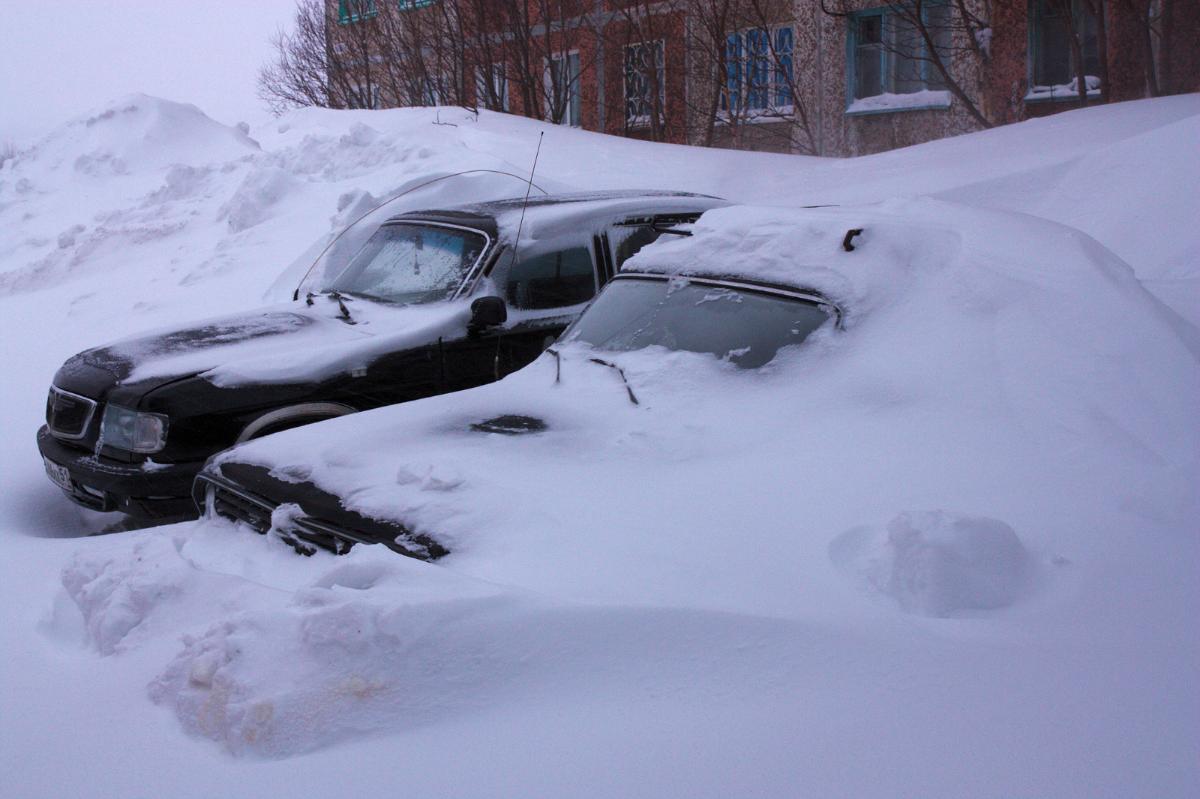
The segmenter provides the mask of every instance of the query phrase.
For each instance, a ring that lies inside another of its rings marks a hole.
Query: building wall
[[[872,153],[981,129],[985,125],[956,94],[938,107],[917,109],[850,109],[848,56],[849,14],[887,5],[886,0],[757,0],[758,18],[793,27],[794,110],[790,119],[762,119],[739,123],[713,111],[725,79],[712,60],[722,44],[701,41],[684,0],[554,0],[549,5],[558,22],[572,14],[586,14],[586,25],[540,27],[538,35],[556,52],[568,41],[580,56],[581,126],[586,129],[639,138],[744,149],[846,156]],[[1147,78],[1147,63],[1154,63],[1158,94],[1200,90],[1200,2],[1196,0],[1104,0],[1108,79],[1102,100],[1117,101],[1151,96],[1153,88]],[[1030,97],[1030,0],[966,0],[971,7],[982,13],[987,2],[992,27],[982,54],[960,30],[952,44],[951,74],[987,124],[1004,124],[1078,107],[1078,98],[1066,95],[1049,100]],[[630,125],[625,118],[625,47],[651,38],[664,40],[664,105],[661,125]],[[1150,1],[1164,13],[1153,48],[1149,48],[1142,12]],[[514,86],[509,110],[532,116],[545,114],[527,106]],[[548,0],[524,0],[535,23]],[[377,0],[380,13],[396,13],[394,0]],[[754,24],[734,15],[730,24],[734,31]],[[357,26],[337,26],[330,36],[344,36]],[[463,102],[474,102],[472,85],[466,87]]]

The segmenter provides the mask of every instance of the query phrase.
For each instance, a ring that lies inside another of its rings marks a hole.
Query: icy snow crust
[[[432,565],[374,548],[302,560],[277,542],[216,521],[79,539],[108,521],[74,510],[45,479],[31,445],[52,373],[67,356],[101,342],[284,300],[336,231],[387,196],[469,168],[524,174],[543,125],[457,111],[299,112],[250,135],[214,124],[192,107],[130,97],[83,116],[0,170],[0,306],[12,369],[0,388],[5,405],[4,618],[0,766],[12,795],[333,795],[400,790],[414,795],[689,796],[1189,796],[1200,779],[1198,635],[1200,392],[1195,302],[1197,97],[1092,109],[861,159],[838,161],[654,146],[547,126],[537,184],[553,191],[657,187],[713,194],[750,204],[706,213],[690,239],[667,238],[630,262],[629,270],[743,276],[822,290],[846,309],[846,321],[753,373],[716,358],[651,350],[615,355],[642,403],[631,404],[619,377],[576,345],[563,348],[559,383],[552,357],[482,390],[351,416],[252,443],[237,454],[341,492],[355,509],[415,525],[444,541],[452,554]],[[489,171],[434,183],[403,198],[409,210],[522,195],[524,183]],[[476,432],[470,424],[507,413],[540,417],[547,430],[519,437]],[[850,227],[864,229],[849,253],[840,244]]]

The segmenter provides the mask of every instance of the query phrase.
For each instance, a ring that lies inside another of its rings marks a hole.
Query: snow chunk
[[[866,588],[892,598],[908,613],[943,618],[963,611],[997,609],[1011,605],[1023,596],[1029,586],[1032,568],[1028,553],[1013,529],[1001,520],[937,511],[905,512],[893,518],[883,530],[870,527],[854,528],[837,537],[830,546],[830,558],[841,571]]]
[[[288,172],[275,167],[264,167],[251,172],[221,209],[218,218],[227,220],[230,232],[237,233],[257,225],[270,217],[273,206],[294,191],[298,185],[298,180]]]
[[[62,584],[83,615],[87,641],[105,656],[124,650],[126,641],[161,604],[179,595],[183,585],[189,578],[190,569],[180,557],[170,539],[159,537],[147,537],[136,543],[130,552],[121,550],[91,554],[78,553],[62,572]]]

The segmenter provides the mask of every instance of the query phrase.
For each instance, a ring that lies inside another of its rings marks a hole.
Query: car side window
[[[596,292],[595,270],[590,250],[585,246],[535,255],[524,259],[511,267],[506,288],[506,300],[512,307],[527,309],[542,309],[575,305],[589,301]]]
[[[644,247],[656,241],[663,233],[648,226],[640,226],[630,229],[615,245],[615,268],[618,272],[624,263]]]

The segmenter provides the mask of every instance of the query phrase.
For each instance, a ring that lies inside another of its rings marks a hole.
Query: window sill
[[[850,101],[844,113],[848,116],[865,116],[913,111],[948,110],[951,106],[951,96],[949,91],[941,90],[925,90],[906,94],[884,94]]]
[[[367,20],[372,19],[378,15],[378,10],[361,15],[356,14],[348,17],[340,17],[337,24],[344,26],[358,23]]]
[[[719,111],[715,121],[717,125],[744,124],[755,125],[759,124],[790,123],[794,120],[794,107],[789,105],[767,110],[748,111],[745,115],[732,119],[728,113]]]
[[[1037,104],[1044,103],[1064,102],[1079,101],[1079,96],[1077,92],[1048,92],[1040,93],[1028,93],[1023,97],[1024,102]],[[1094,99],[1099,99],[1103,93],[1097,88],[1096,90],[1090,90],[1085,94],[1089,100]]]

